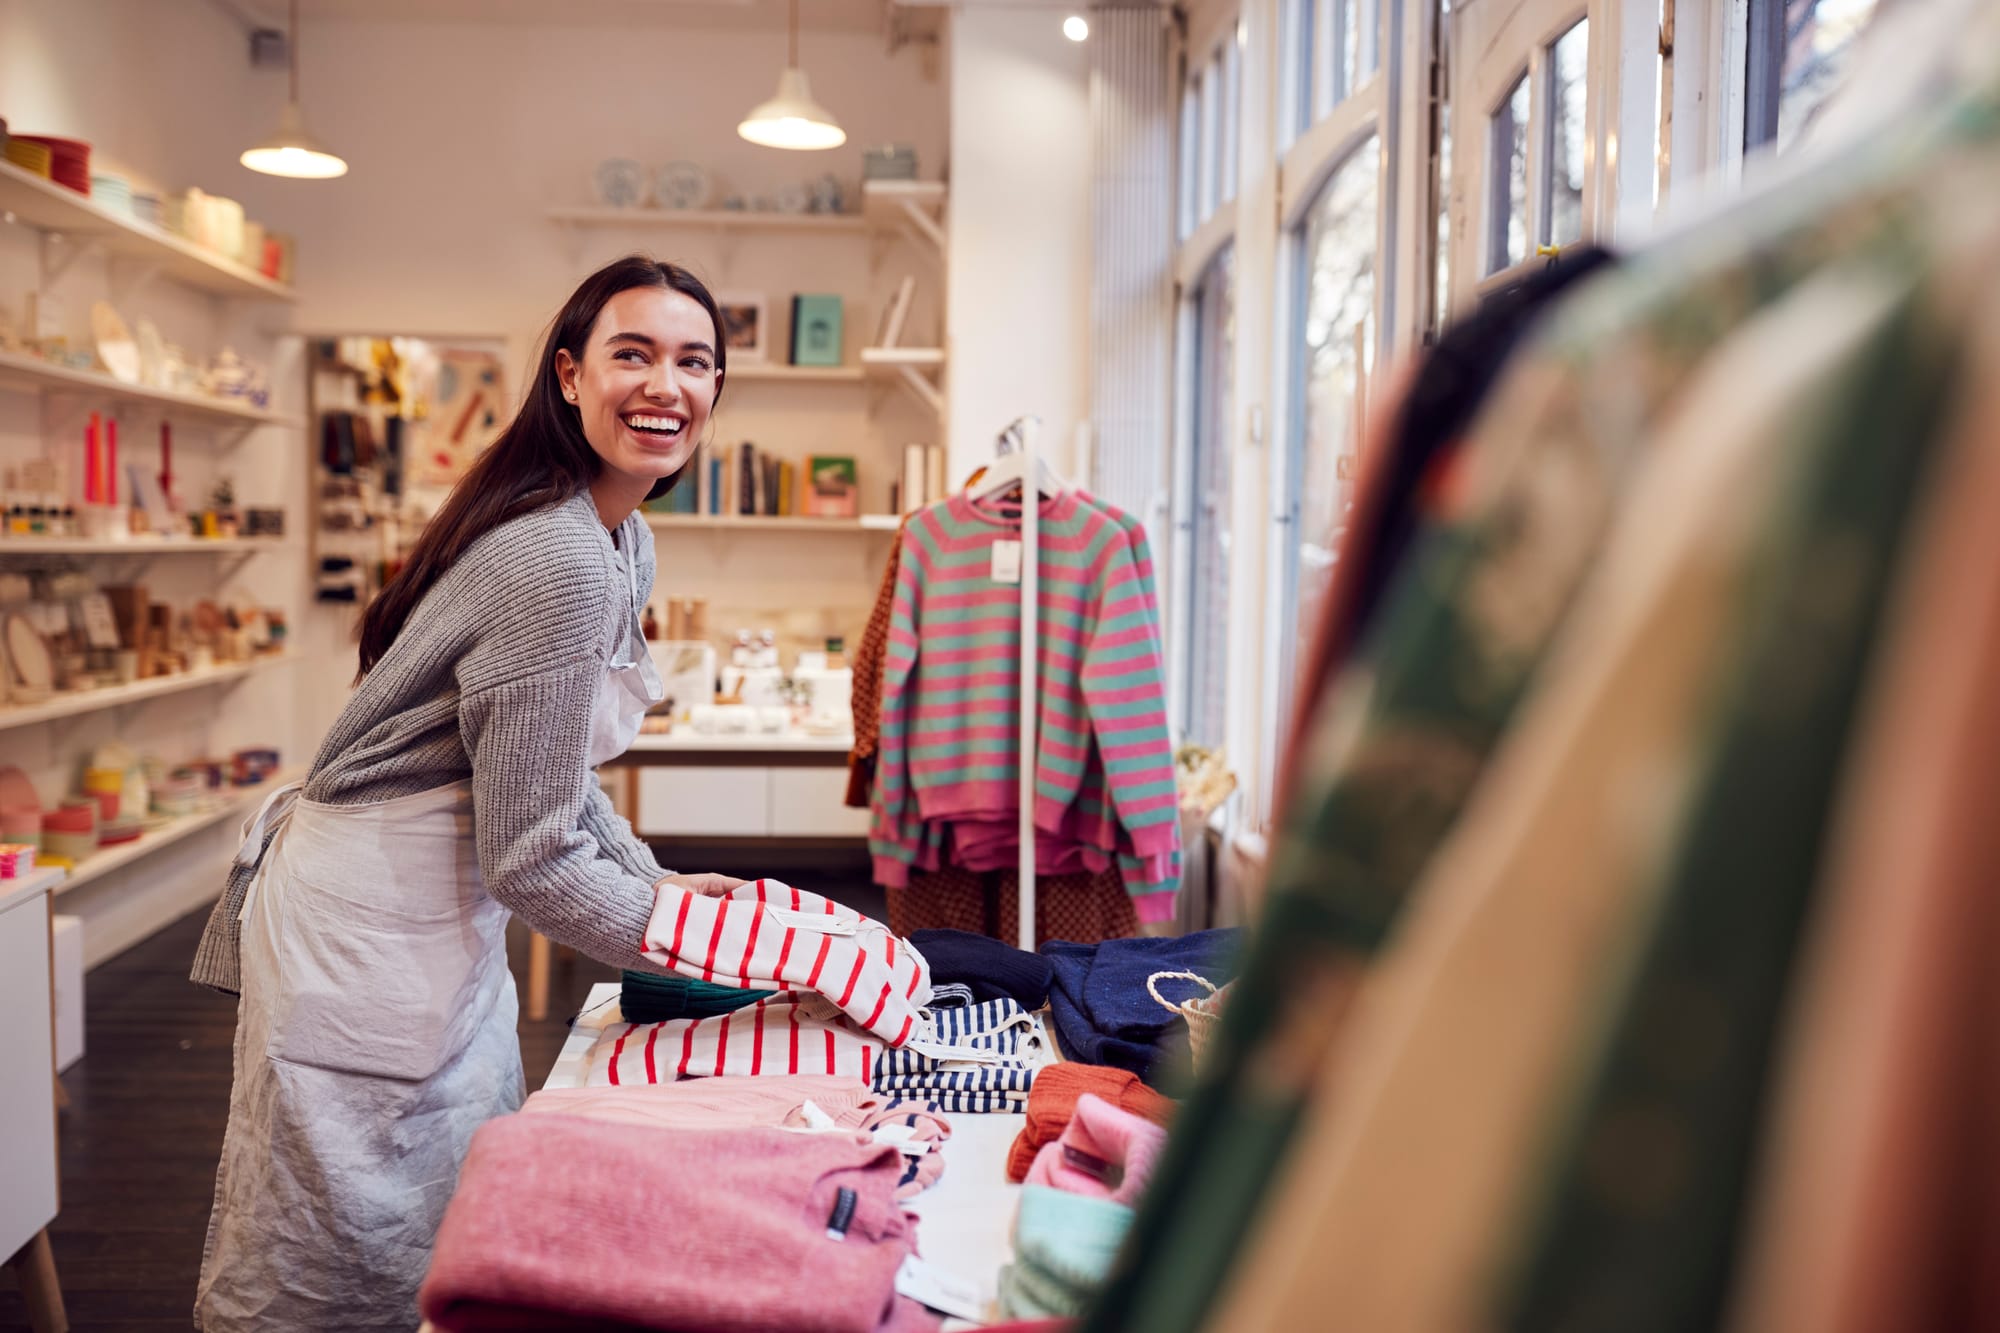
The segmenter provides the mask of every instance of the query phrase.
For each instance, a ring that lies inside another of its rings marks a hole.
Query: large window
[[[1748,83],[1745,111],[1745,149],[1768,145],[1782,152],[1813,119],[1838,82],[1855,39],[1875,12],[1877,0],[1749,0]]]
[[[1185,740],[1213,746],[1225,743],[1229,644],[1230,517],[1230,423],[1234,410],[1235,261],[1233,247],[1223,250],[1205,273],[1194,299],[1194,377],[1191,484],[1181,536],[1188,548],[1186,616],[1179,632],[1186,637],[1181,659],[1187,670],[1180,724]]]
[[[1180,238],[1185,240],[1236,197],[1239,173],[1237,142],[1240,132],[1241,60],[1233,26],[1228,37],[1216,44],[1203,60],[1191,67],[1183,87],[1180,135]]]
[[[1380,142],[1372,136],[1337,166],[1305,217],[1299,232],[1297,280],[1298,402],[1289,443],[1286,521],[1294,540],[1288,559],[1281,644],[1280,699],[1294,698],[1296,646],[1318,621],[1353,498],[1359,448],[1377,342],[1376,303]]]
[[[1287,0],[1285,49],[1293,53],[1292,84],[1287,101],[1284,142],[1288,143],[1310,126],[1326,118],[1336,106],[1360,89],[1380,67],[1380,0]]]

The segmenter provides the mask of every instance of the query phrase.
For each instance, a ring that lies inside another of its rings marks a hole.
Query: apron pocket
[[[497,997],[500,969],[485,965],[504,926],[504,910],[422,914],[403,913],[376,903],[365,907],[289,874],[265,909],[280,913],[278,967],[267,1052],[289,1063],[378,1077],[421,1081],[437,1073],[464,1049]]]

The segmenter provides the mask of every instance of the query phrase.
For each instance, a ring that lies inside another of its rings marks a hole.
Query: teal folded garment
[[[769,991],[740,989],[681,977],[625,971],[622,980],[620,1002],[623,1019],[628,1022],[643,1023],[711,1017],[735,1011],[775,993]]]
[[[1009,1319],[1078,1316],[1106,1277],[1129,1227],[1133,1211],[1125,1206],[1044,1186],[1024,1185],[1014,1229],[1015,1262],[1002,1270],[998,1289],[1002,1311]]]

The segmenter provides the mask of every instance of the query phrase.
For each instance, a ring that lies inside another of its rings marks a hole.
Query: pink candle
[[[107,453],[104,472],[105,492],[104,502],[111,505],[116,505],[118,501],[118,427],[115,417],[108,420],[107,443]]]

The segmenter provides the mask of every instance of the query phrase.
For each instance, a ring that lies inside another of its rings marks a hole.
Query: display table
[[[1011,1232],[1021,1187],[1006,1179],[1006,1164],[1012,1142],[1025,1125],[1025,1114],[951,1114],[952,1137],[941,1146],[946,1168],[936,1184],[903,1206],[919,1218],[918,1243],[923,1259],[974,1286],[989,1305],[996,1298],[999,1270],[1012,1254]],[[618,983],[606,982],[594,985],[543,1087],[566,1088],[583,1086],[588,1075],[588,1054],[603,1027],[622,1022]],[[946,1321],[946,1330],[976,1327],[961,1321]]]

